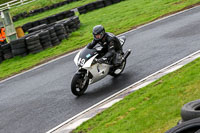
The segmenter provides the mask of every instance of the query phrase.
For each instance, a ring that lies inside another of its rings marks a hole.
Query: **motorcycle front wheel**
[[[71,90],[74,95],[79,96],[83,95],[87,88],[89,84],[89,80],[88,79],[84,79],[85,75],[84,77],[82,73],[82,75],[80,74],[75,74],[72,80],[71,85]]]

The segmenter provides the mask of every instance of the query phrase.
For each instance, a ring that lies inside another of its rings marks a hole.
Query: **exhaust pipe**
[[[127,59],[127,58],[130,54],[131,53],[131,49],[128,49],[124,55],[123,57],[123,61]]]

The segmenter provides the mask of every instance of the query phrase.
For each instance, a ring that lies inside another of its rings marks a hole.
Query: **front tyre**
[[[114,77],[117,77],[118,76],[123,72],[126,65],[126,60],[124,60],[119,66],[111,70],[110,75]]]
[[[86,76],[83,74],[75,74],[72,80],[71,85],[71,90],[74,95],[79,96],[83,95],[87,88],[89,83],[89,79],[85,79],[84,77]]]

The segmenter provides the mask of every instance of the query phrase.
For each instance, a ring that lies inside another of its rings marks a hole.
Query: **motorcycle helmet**
[[[93,33],[94,39],[98,41],[102,39],[103,38],[105,34],[105,30],[103,26],[102,25],[98,25],[93,28]]]

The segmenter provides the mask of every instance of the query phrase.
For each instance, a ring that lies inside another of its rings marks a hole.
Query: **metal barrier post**
[[[17,36],[15,28],[11,17],[9,11],[9,9],[4,9],[6,10],[1,11],[1,19],[5,28],[6,38],[7,36],[7,41],[9,42],[13,40],[16,40],[17,38]]]

